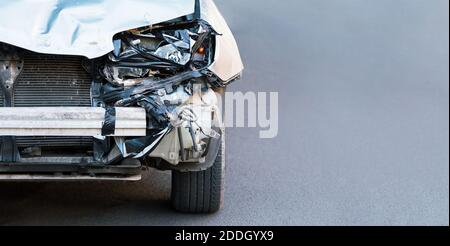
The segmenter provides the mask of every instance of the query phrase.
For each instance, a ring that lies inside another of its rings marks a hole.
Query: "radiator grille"
[[[89,74],[83,68],[81,64],[81,57],[71,56],[61,56],[43,55],[32,53],[27,53],[24,58],[24,66],[23,70],[15,84],[14,105],[16,107],[73,106],[79,107],[86,106],[91,106],[90,92],[90,88],[92,80]]]
[[[33,137],[16,137],[16,140],[19,147],[29,147],[33,146],[44,147],[72,147],[81,146],[86,147],[92,145],[92,139],[84,137],[40,137],[37,136]]]
[[[72,56],[46,55],[29,52],[24,55],[24,65],[23,70],[15,84],[14,101],[14,107],[57,107],[61,106],[70,107],[90,107],[91,103],[90,90],[92,79],[82,66],[82,57]],[[82,137],[16,137],[18,147],[28,147],[32,146],[43,147],[83,147],[92,146],[92,138]]]

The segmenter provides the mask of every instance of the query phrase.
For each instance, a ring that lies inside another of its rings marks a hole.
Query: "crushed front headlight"
[[[217,33],[205,22],[200,20],[171,23],[165,23],[148,27],[128,31],[117,34],[114,38],[114,51],[108,55],[101,73],[108,81],[114,84],[129,86],[138,84],[144,78],[148,79],[152,78],[156,79],[167,78],[183,71],[198,70],[208,67],[212,63],[213,59],[214,47],[213,43]]]

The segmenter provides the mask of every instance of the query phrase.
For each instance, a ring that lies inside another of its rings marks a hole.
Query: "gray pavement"
[[[259,140],[258,129],[228,129],[226,207],[220,213],[213,215],[185,215],[172,212],[169,207],[170,174],[153,171],[140,183],[0,183],[0,224],[15,225],[449,225],[449,2],[445,0],[247,0],[217,0],[238,40],[246,67],[244,79],[230,87],[235,91],[276,91],[280,93],[280,130],[278,138],[270,140]]]

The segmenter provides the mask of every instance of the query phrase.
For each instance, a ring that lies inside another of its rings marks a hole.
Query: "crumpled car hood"
[[[73,55],[81,55],[90,58],[95,58],[104,55],[113,50],[112,37],[117,33],[131,29],[158,23],[194,13],[195,5],[195,0],[70,0],[0,0],[0,42],[7,43],[30,50],[41,53]]]

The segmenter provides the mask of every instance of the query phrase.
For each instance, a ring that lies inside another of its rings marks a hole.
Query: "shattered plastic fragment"
[[[177,49],[174,44],[169,44],[158,48],[154,54],[165,59],[167,59],[177,63],[183,65],[187,64],[191,57],[191,54],[186,52],[184,54]],[[184,42],[179,41],[178,44]]]
[[[121,67],[117,66],[105,65],[103,72],[105,79],[109,82],[115,84],[128,86],[133,85],[138,83],[127,82],[129,84],[125,85],[127,80],[132,79],[143,78],[148,75],[150,71],[149,69],[133,67]]]
[[[115,140],[117,146],[125,158],[132,157],[137,159],[142,157],[148,154],[154,150],[158,145],[163,138],[170,132],[171,128],[167,126],[167,128],[160,130],[156,130],[154,131],[146,137],[128,140],[122,137],[116,137]]]

